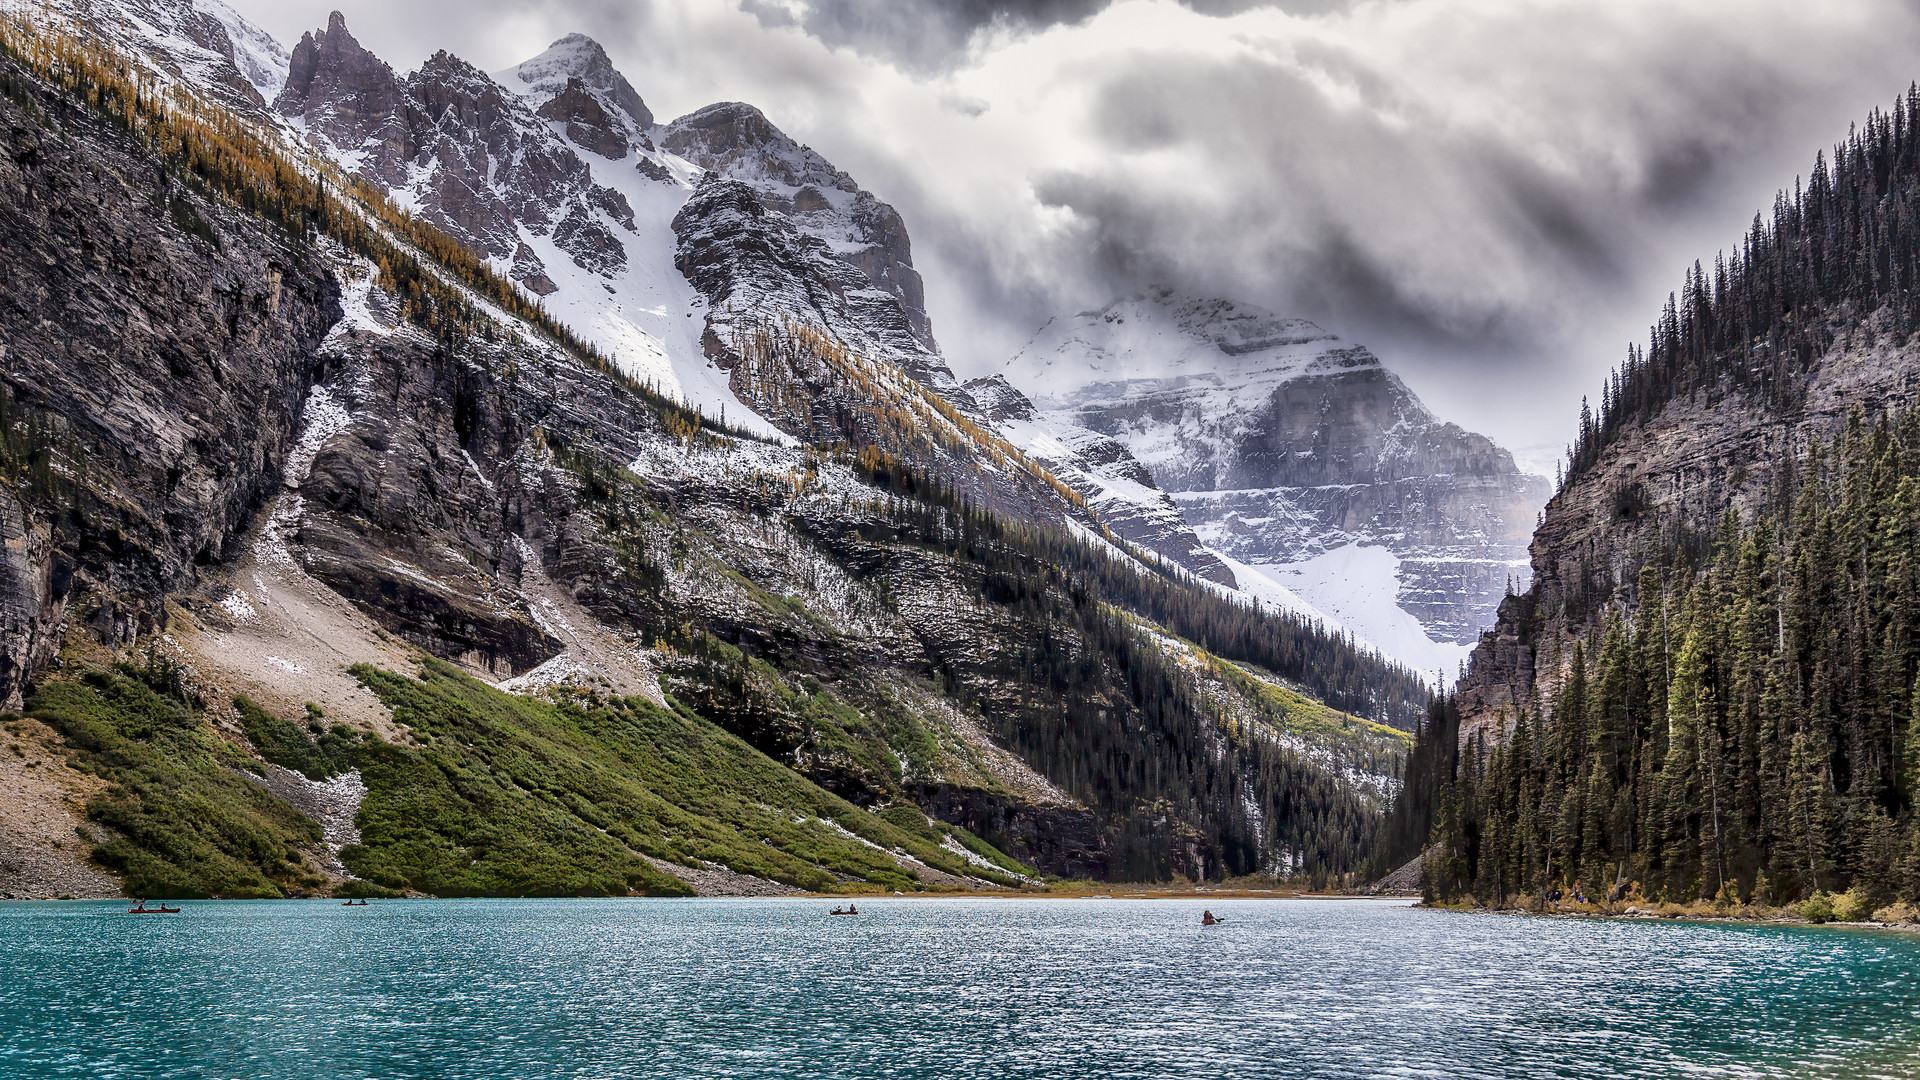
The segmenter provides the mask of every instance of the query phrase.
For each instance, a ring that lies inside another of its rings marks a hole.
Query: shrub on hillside
[[[1899,901],[1874,911],[1871,916],[1872,921],[1891,924],[1920,923],[1920,908],[1903,901]]]
[[[1801,918],[1816,924],[1833,921],[1836,915],[1834,896],[1824,891],[1817,891],[1800,905],[1799,913]]]
[[[1873,911],[1879,906],[1875,898],[1865,889],[1857,885],[1834,898],[1834,917],[1837,921],[1852,922],[1868,921]]]

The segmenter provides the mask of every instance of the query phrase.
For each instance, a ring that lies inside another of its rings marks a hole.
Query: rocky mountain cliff
[[[1511,585],[1526,586],[1525,545],[1548,484],[1517,469],[1509,453],[1480,436],[1440,421],[1372,354],[1301,320],[1282,319],[1253,307],[1160,290],[1049,323],[1004,369],[1005,380],[1031,394],[1039,419],[1063,441],[1101,438],[1125,448],[1168,494],[1208,550],[1224,558],[1247,591],[1325,615],[1403,662],[1450,676]]]
[[[788,137],[750,105],[722,102],[661,125],[595,41],[572,34],[523,63],[490,76],[443,52],[404,78],[359,45],[338,16],[292,49],[287,84],[272,105],[310,143],[478,253],[531,291],[631,376],[708,412],[764,433],[778,432],[814,444],[868,446],[946,473],[978,499],[1014,513],[1042,513],[1098,529],[1081,493],[1037,472],[993,434],[936,349],[904,224],[896,212],[818,154]]]
[[[804,309],[829,292],[834,296],[833,328],[861,334],[928,385],[950,389],[953,377],[936,355],[906,231],[897,213],[815,152],[792,141],[750,105],[723,102],[662,125],[597,43],[581,35],[567,36],[534,58],[491,76],[444,52],[404,78],[359,45],[337,13],[323,30],[307,34],[292,51],[288,81],[273,106],[324,151],[489,259],[534,292],[635,376],[714,411],[731,401],[736,415],[746,411],[700,341],[708,329],[702,298],[677,272],[674,224],[703,177],[738,181],[764,209],[814,241],[832,264],[789,299]]]
[[[1241,583],[1221,557],[1205,545],[1180,510],[1123,442],[1098,432],[1041,416],[1034,404],[1001,374],[968,381],[963,389],[976,402],[997,433],[1070,486],[1098,516],[1100,522],[1116,536],[1167,564],[1228,588],[1238,588]]]
[[[1862,322],[1853,334],[1840,329],[1856,320],[1842,309],[1812,321],[1828,325],[1829,343],[1781,381],[1790,389],[1723,386],[1673,397],[1643,421],[1623,423],[1592,462],[1574,470],[1549,503],[1531,545],[1533,587],[1501,604],[1498,620],[1476,646],[1458,689],[1463,741],[1476,733],[1498,733],[1563,679],[1575,643],[1588,639],[1605,615],[1637,609],[1642,567],[1661,568],[1682,547],[1696,555],[1729,508],[1748,523],[1777,512],[1778,483],[1812,444],[1833,441],[1855,413],[1871,418],[1920,395],[1920,350],[1888,331],[1886,314]]]
[[[9,304],[0,308],[0,454],[7,564],[0,586],[0,690],[53,755],[93,771],[47,785],[48,814],[72,798],[98,864],[169,890],[273,895],[327,884],[430,891],[679,891],[717,875],[812,888],[843,880],[980,887],[1038,873],[1137,877],[1253,872],[1338,874],[1353,863],[1405,737],[1353,713],[1404,724],[1421,697],[1413,680],[1296,620],[1261,614],[1137,562],[1096,533],[1079,496],[937,389],[943,369],[897,297],[741,179],[688,168],[633,108],[639,96],[588,58],[537,108],[444,53],[404,79],[358,47],[338,18],[289,53],[287,85],[249,116],[283,118],[288,128],[185,121],[140,86],[167,42],[129,67],[89,31],[6,24],[0,66],[0,239]],[[650,313],[653,345],[692,345],[756,433],[692,411],[592,324],[571,332],[488,268],[512,268],[521,244],[574,283],[602,277],[601,306],[623,319],[636,284],[674,285],[688,302]],[[603,183],[568,129],[670,173]],[[185,791],[232,818],[168,810]],[[338,168],[306,165],[300,142],[338,154]],[[192,115],[223,117],[211,90]],[[455,200],[460,175],[486,182]]]
[[[1479,642],[1459,691],[1462,740],[1512,723],[1521,710],[1541,706],[1565,677],[1575,644],[1590,637],[1610,615],[1630,616],[1650,598],[1641,595],[1642,570],[1685,577],[1676,566],[1701,565],[1730,510],[1743,527],[1766,521],[1780,533],[1795,513],[1790,500],[1810,446],[1832,443],[1855,416],[1870,423],[1913,401],[1920,387],[1912,330],[1916,298],[1900,272],[1851,268],[1905,266],[1904,209],[1916,185],[1906,127],[1920,101],[1908,96],[1890,113],[1877,112],[1790,194],[1781,192],[1770,221],[1758,216],[1731,256],[1721,255],[1711,276],[1696,262],[1682,291],[1669,298],[1650,339],[1604,386],[1598,413],[1584,411],[1565,482],[1549,504],[1531,546],[1533,586],[1502,604],[1498,624]],[[1835,228],[1843,219],[1867,224]]]
[[[265,118],[267,105],[286,83],[289,63],[288,51],[268,34],[249,23],[219,0],[69,0],[57,10],[85,30],[88,39],[135,58],[163,84],[183,85],[241,116]],[[52,14],[54,9],[22,0],[0,0],[0,12],[17,12],[30,18]]]

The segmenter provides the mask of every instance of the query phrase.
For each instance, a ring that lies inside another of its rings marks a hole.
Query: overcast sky
[[[717,100],[750,101],[904,214],[938,338],[962,377],[997,366],[1044,321],[1159,282],[1300,315],[1373,348],[1441,414],[1518,448],[1565,442],[1580,401],[1644,331],[1693,258],[1709,261],[1858,118],[1920,78],[1920,15],[1913,0],[1278,0],[603,0],[229,0],[289,46],[338,7],[361,42],[404,72],[443,47],[491,71],[525,59],[568,31],[596,37],[663,121]]]

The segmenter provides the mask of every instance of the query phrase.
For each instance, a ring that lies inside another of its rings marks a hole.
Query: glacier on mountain
[[[1488,439],[1437,419],[1375,355],[1310,323],[1225,300],[1196,298],[1164,287],[1048,323],[997,375],[1028,393],[1036,410],[1028,424],[1060,442],[1064,433],[1082,432],[1123,444],[1243,591],[1282,607],[1312,612],[1418,671],[1449,679],[1511,585],[1525,586],[1526,544],[1548,486]]]

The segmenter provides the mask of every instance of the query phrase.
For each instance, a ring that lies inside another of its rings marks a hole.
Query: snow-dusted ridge
[[[1232,576],[1209,574],[1269,603],[1317,618],[1427,676],[1450,680],[1514,577],[1523,586],[1529,570],[1525,545],[1547,486],[1486,439],[1440,421],[1374,354],[1315,325],[1231,301],[1197,298],[1163,287],[1046,324],[996,377],[1030,396],[1033,410],[1002,425],[1037,454],[1103,439],[1123,446],[1154,486],[1102,475],[1098,498],[1164,512],[1171,507],[1195,536],[1198,558],[1212,558]]]

